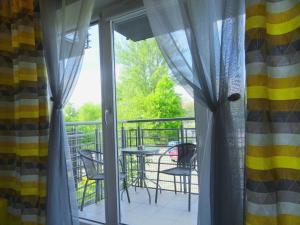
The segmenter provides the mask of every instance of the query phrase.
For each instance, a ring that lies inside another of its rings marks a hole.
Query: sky
[[[81,69],[78,81],[71,97],[69,101],[71,103],[77,108],[87,102],[91,102],[99,104],[101,103],[101,93],[100,70],[100,64],[99,41],[98,26],[96,25],[91,27],[89,31],[90,35],[89,37],[90,43],[90,48],[85,50],[85,55],[83,56],[83,60]]]
[[[101,98],[100,63],[99,38],[98,25],[93,25],[95,26],[90,27],[89,32],[90,48],[86,49],[85,52],[79,77],[77,83],[71,96],[69,102],[73,104],[77,109],[82,105],[87,102],[91,102],[97,104],[101,104]],[[177,85],[174,90],[181,96],[183,102],[191,102],[192,98],[183,88]],[[117,64],[115,69],[116,73],[116,79],[118,79],[120,69]]]

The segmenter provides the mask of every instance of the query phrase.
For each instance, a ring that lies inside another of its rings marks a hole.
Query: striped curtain
[[[247,187],[246,225],[300,225],[300,219],[300,0],[247,0],[246,19],[246,58],[248,111],[247,122],[247,148],[246,165]]]
[[[46,75],[41,42],[41,29],[39,23],[39,8],[37,2],[30,0],[0,0],[0,225],[32,225],[45,224],[46,169],[47,161],[48,126],[47,95]]]

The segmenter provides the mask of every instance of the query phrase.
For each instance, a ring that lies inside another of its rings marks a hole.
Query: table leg
[[[145,166],[145,155],[140,155],[140,160],[141,164],[140,162],[141,175],[140,180],[141,178],[141,183],[144,184],[144,188],[145,187],[148,194],[149,200],[149,204],[151,204],[151,195],[148,187],[146,183],[147,180],[150,180],[146,177]]]
[[[125,178],[127,181],[127,186],[129,182],[128,183],[127,177],[128,179],[127,168],[126,155],[123,151],[122,154],[122,172],[124,172],[126,177]],[[125,190],[124,187],[124,183],[122,185],[123,188],[121,194],[121,200],[123,200],[123,194]],[[124,181],[123,179],[122,182],[124,182]]]
[[[155,185],[156,185],[156,182],[150,179],[145,176],[145,180],[147,180]],[[158,184],[160,191],[161,194],[162,190],[161,185]]]
[[[149,204],[151,204],[151,196],[148,186],[147,188],[146,179],[144,179],[144,184],[148,194],[149,200]]]
[[[187,192],[187,187],[186,182],[187,184],[186,180],[186,176],[183,176],[183,180],[184,190],[184,194],[188,193]]]
[[[136,188],[138,184],[139,186],[139,177],[135,178],[135,180],[133,182],[133,184],[135,188],[135,192],[136,192]]]
[[[133,180],[132,185],[136,186],[135,187],[135,192],[138,185],[142,188],[145,187],[148,195],[149,200],[149,204],[151,204],[151,194],[148,186],[146,182],[148,181],[156,185],[156,182],[155,182],[147,177],[146,174],[146,163],[145,161],[146,155],[142,154],[137,154],[137,172],[138,170],[137,177]],[[125,157],[123,153],[124,170],[125,171],[127,172],[126,163],[126,155]],[[159,184],[160,194],[162,190],[162,188]],[[123,195],[123,191],[121,196],[122,197]]]
[[[123,151],[122,156],[122,162],[123,160],[122,167],[123,171],[127,176],[127,164],[126,159],[127,161],[126,156],[126,155]]]
[[[145,164],[144,155],[139,155],[139,167],[140,167],[139,169],[140,173],[139,178],[140,176],[140,184],[143,189],[144,183],[144,175],[145,171],[144,167],[145,169]]]

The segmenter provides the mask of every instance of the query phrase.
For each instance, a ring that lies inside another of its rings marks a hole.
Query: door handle
[[[105,111],[104,118],[105,125],[108,125],[108,116],[110,112],[107,108]]]

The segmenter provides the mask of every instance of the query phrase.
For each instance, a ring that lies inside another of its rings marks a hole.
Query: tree
[[[118,40],[116,46],[116,61],[121,71],[117,86],[117,96],[118,118],[120,120],[151,118],[169,118],[183,116],[184,112],[181,105],[181,100],[174,90],[174,83],[169,77],[169,69],[156,43],[154,38],[136,42]]]
[[[120,77],[119,86],[119,91],[120,96],[146,96],[155,90],[156,85],[162,76],[168,74],[169,70],[167,65],[158,47],[154,38],[149,39],[137,42],[129,41],[123,41],[119,40],[116,45],[116,63],[122,66],[121,71],[122,73]]]
[[[99,104],[95,104],[90,102],[86,102],[88,103],[83,104],[78,110],[70,103],[67,104],[64,110],[64,115],[66,123],[67,122],[74,122],[95,121],[101,121],[101,108]],[[77,132],[81,132],[85,134],[84,138],[80,141],[88,141],[89,137],[88,134],[94,133],[97,126],[93,125],[81,125],[77,127]],[[71,127],[66,127],[69,128]]]
[[[67,104],[64,109],[64,118],[65,122],[74,122],[78,121],[78,113],[76,109],[72,103],[67,103]]]
[[[90,102],[87,102],[80,107],[78,111],[78,120],[81,121],[100,121],[101,119],[101,107],[99,104],[95,104]]]
[[[88,121],[100,121],[101,119],[101,107],[99,104],[95,104],[90,102],[88,102],[84,104],[77,110],[72,103],[69,103],[65,106],[64,111],[64,118],[66,122],[76,122],[81,121],[79,122]]]
[[[179,96],[175,94],[174,87],[174,83],[169,79],[167,75],[164,75],[159,81],[155,89],[156,90],[146,97],[145,106],[146,111],[145,116],[148,118],[168,118],[171,116],[176,117],[180,117],[184,115],[184,111],[181,105],[181,100]],[[171,122],[173,123],[168,122],[167,125],[168,128],[174,127],[178,127],[178,122]]]

